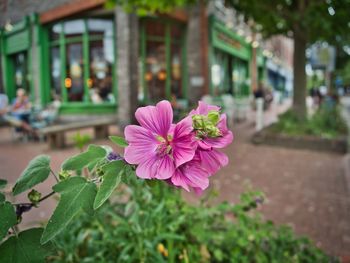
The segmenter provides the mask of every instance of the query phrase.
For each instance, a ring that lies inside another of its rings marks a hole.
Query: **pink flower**
[[[198,128],[195,132],[198,140],[198,146],[196,154],[200,157],[202,167],[208,171],[211,175],[217,172],[221,168],[228,164],[228,159],[227,155],[223,153],[218,151],[217,149],[227,147],[233,140],[233,135],[231,131],[227,128],[227,121],[226,114],[219,114],[220,108],[216,106],[207,104],[201,101],[200,100],[197,109],[190,112],[190,116],[195,116],[195,120],[196,118],[200,122],[192,124]],[[201,120],[203,123],[202,125]]]
[[[199,144],[200,148],[204,149],[219,148],[223,148],[227,146],[232,143],[233,139],[233,135],[231,131],[228,129],[227,124],[227,118],[226,114],[221,114],[218,122],[216,126],[220,132],[220,136],[214,137],[204,136],[203,135],[199,141]],[[209,105],[199,100],[197,109],[190,112],[190,116],[197,115],[207,116],[209,113],[214,111],[219,112],[220,108],[217,106],[213,105]]]
[[[196,148],[196,144],[192,130],[191,121],[188,117],[176,125],[172,125],[173,115],[171,104],[167,101],[161,101],[155,106],[140,107],[136,112],[135,116],[140,125],[128,125],[125,129],[125,137],[129,144],[125,150],[124,158],[129,163],[138,165],[136,172],[138,177],[146,179],[153,179],[153,178],[165,180],[173,176],[176,168],[193,159]]]

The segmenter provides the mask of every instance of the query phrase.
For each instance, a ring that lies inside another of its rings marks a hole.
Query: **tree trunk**
[[[293,91],[294,89],[293,98],[293,111],[299,120],[305,120],[306,118],[306,74],[305,70],[306,60],[306,53],[305,55],[307,41],[303,32],[296,33],[295,31],[294,36],[294,47],[293,64],[294,70]]]

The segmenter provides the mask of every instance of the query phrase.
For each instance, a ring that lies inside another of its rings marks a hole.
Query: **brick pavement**
[[[254,131],[254,125],[250,120],[248,122],[234,126],[235,140],[233,144],[224,151],[230,156],[230,164],[213,177],[212,186],[217,188],[220,193],[216,201],[227,200],[233,202],[237,201],[239,194],[246,189],[246,185],[250,184],[253,188],[262,189],[266,194],[268,199],[262,209],[266,218],[271,219],[279,224],[290,224],[298,234],[310,236],[317,244],[333,255],[350,255],[350,194],[346,186],[342,166],[343,155],[314,152],[303,150],[295,150],[259,145],[261,146],[252,145],[249,141],[250,136]],[[74,148],[56,151],[49,151],[44,143],[13,143],[8,128],[0,128],[0,177],[8,179],[10,183],[13,183],[30,160],[37,155],[43,153],[51,156],[54,170],[58,170],[61,162],[68,156],[77,152]],[[54,199],[43,203],[41,208],[33,210],[24,216],[24,223],[29,226],[46,219],[51,213]],[[50,181],[41,185],[37,188],[43,192],[48,192],[55,180],[51,179]],[[190,201],[198,198],[190,194],[185,194]],[[108,144],[108,140],[102,140],[95,143]],[[22,201],[26,198],[22,195],[17,199]],[[118,133],[117,129],[113,128],[112,133]]]

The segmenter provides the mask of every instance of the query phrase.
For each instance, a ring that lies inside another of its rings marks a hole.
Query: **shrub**
[[[211,207],[203,200],[200,205],[195,206],[184,202],[177,190],[171,191],[160,182],[155,182],[151,185],[137,179],[132,179],[131,187],[125,187],[113,199],[98,210],[95,217],[82,217],[74,222],[67,230],[56,239],[58,254],[51,258],[52,262],[167,262],[304,262],[331,262],[331,258],[311,243],[309,239],[296,237],[288,226],[276,226],[270,221],[266,221],[253,209],[259,206],[263,198],[262,193],[250,191],[242,195],[240,203],[234,205],[223,203]]]
[[[340,113],[340,109],[337,107],[327,107],[323,105],[310,118],[305,121],[301,121],[296,117],[294,113],[290,110],[283,114],[279,116],[279,121],[271,126],[271,132],[283,133],[291,135],[309,135],[318,136],[326,138],[335,138],[341,135],[347,135],[347,127],[345,122]]]

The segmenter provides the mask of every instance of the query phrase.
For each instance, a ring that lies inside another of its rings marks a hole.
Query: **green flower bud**
[[[210,111],[209,111],[208,115],[208,119],[213,125],[217,125],[217,124],[219,121],[220,117],[220,113],[218,111],[212,110]]]
[[[221,132],[220,131],[217,127],[213,126],[209,126],[208,128],[207,126],[207,131],[208,137],[215,138],[221,136]]]
[[[96,174],[100,177],[104,175],[104,170],[100,167],[99,166],[96,170]]]
[[[36,204],[34,205],[38,204],[41,198],[41,193],[37,191],[34,189],[32,189],[28,194],[27,196],[31,203]]]
[[[204,129],[205,127],[204,116],[202,115],[193,115],[192,117],[193,127],[194,129],[199,130]]]
[[[64,170],[61,170],[58,175],[60,180],[62,181],[70,177],[71,175],[68,171]]]

